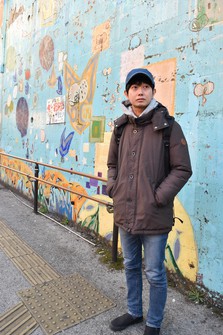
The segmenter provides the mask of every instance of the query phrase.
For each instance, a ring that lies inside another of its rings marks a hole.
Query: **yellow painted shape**
[[[92,107],[95,90],[96,84],[96,77],[99,57],[99,53],[92,55],[87,65],[80,78],[75,71],[66,60],[64,63],[64,69],[63,67],[64,75],[64,82],[67,92],[68,96],[66,106],[66,110],[70,119],[70,123],[73,128],[81,135],[85,129],[89,127],[92,114]],[[69,91],[74,83],[78,87],[80,92],[83,83],[85,83],[85,94],[83,100],[73,104],[70,103],[69,98]]]
[[[75,150],[70,149],[69,152],[69,156],[75,158],[76,156],[76,150],[74,149]]]
[[[107,161],[108,153],[112,132],[105,132],[104,135],[104,142],[102,143],[96,143],[95,146],[95,169],[94,171],[95,175],[98,175],[98,172],[102,173],[102,177],[105,178],[107,178]]]
[[[93,53],[95,53],[100,52],[109,48],[110,46],[110,21],[107,21],[94,28],[93,32],[92,43],[92,49]]]
[[[175,96],[176,76],[176,58],[172,58],[146,66],[147,69],[152,72],[155,79],[155,85],[156,91],[155,98],[165,106],[167,107],[170,114],[174,115]]]
[[[16,51],[14,47],[13,46],[9,46],[6,52],[6,68],[10,71],[14,71],[14,70],[16,66]]]
[[[175,216],[180,218],[184,222],[182,223],[177,219],[175,220],[175,224],[172,230],[169,235],[167,244],[168,243],[174,255],[174,247],[177,239],[179,239],[180,245],[180,250],[178,259],[176,261],[177,265],[183,276],[189,279],[194,282],[196,281],[196,277],[198,272],[198,257],[197,248],[192,225],[189,217],[183,206],[176,196],[174,203]],[[172,261],[169,254],[168,248],[166,254],[167,264],[167,268],[174,269]]]
[[[39,0],[40,13],[41,19],[41,26],[44,27],[54,25],[57,17],[57,13],[55,4],[55,0],[47,0],[49,1],[43,0]]]

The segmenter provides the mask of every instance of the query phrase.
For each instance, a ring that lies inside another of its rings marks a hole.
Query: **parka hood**
[[[131,105],[130,101],[128,100],[123,101],[121,106],[122,106],[123,113],[127,115],[135,118],[139,118],[148,113],[152,110],[157,107],[158,103],[154,98],[153,98],[150,103],[145,109],[139,117],[136,116],[133,111]]]

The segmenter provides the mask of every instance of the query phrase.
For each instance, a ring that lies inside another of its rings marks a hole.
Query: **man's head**
[[[134,113],[136,116],[140,116],[141,114],[146,108],[150,103],[154,96],[155,92],[155,84],[153,76],[147,69],[141,68],[136,68],[138,69],[134,69],[129,72],[126,78],[126,88],[124,93],[127,98],[131,104],[132,105],[132,109]]]
[[[153,76],[151,72],[144,68],[134,68],[136,69],[132,69],[127,75],[125,85],[125,89],[128,94],[129,89],[132,84],[141,83],[145,83],[149,84],[152,89],[156,88],[155,87],[155,82]]]

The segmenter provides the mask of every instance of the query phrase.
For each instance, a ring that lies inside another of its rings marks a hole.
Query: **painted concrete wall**
[[[123,98],[124,80],[127,73],[132,67],[147,67],[155,76],[158,100],[167,106],[170,112],[181,125],[188,140],[194,175],[177,197],[175,203],[175,214],[183,220],[183,225],[178,219],[169,237],[166,256],[168,267],[176,269],[192,281],[200,283],[216,294],[223,294],[222,241],[223,232],[222,217],[223,183],[223,137],[222,132],[223,110],[223,11],[222,0],[174,0],[170,1],[158,0],[115,1],[99,0],[42,0],[6,1],[0,0],[0,23],[1,31],[0,54],[1,81],[0,146],[3,152],[106,178],[106,160],[114,119],[121,114],[120,104]],[[95,230],[108,239],[112,236],[113,217],[104,206],[77,196],[68,194],[49,186],[40,185],[39,199],[50,210],[55,210],[84,226]],[[41,177],[86,194],[108,201],[103,183],[90,179],[70,175],[41,167]],[[1,171],[1,178],[27,195],[33,197],[32,184],[23,176],[7,171]],[[33,166],[10,159],[2,158],[1,162],[32,174]]]

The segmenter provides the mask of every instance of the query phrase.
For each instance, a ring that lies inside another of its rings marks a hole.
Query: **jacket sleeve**
[[[108,196],[112,198],[112,190],[116,180],[118,171],[118,146],[115,139],[114,131],[113,131],[110,143],[109,151],[108,156],[107,164],[108,168],[107,179],[107,187],[106,189]]]
[[[186,183],[192,174],[191,162],[190,161],[188,146],[184,135],[182,130],[180,126],[177,122],[174,122],[170,138],[170,172],[166,178],[162,182],[158,187],[155,192],[155,198],[158,206],[164,206],[173,201],[174,198]]]

